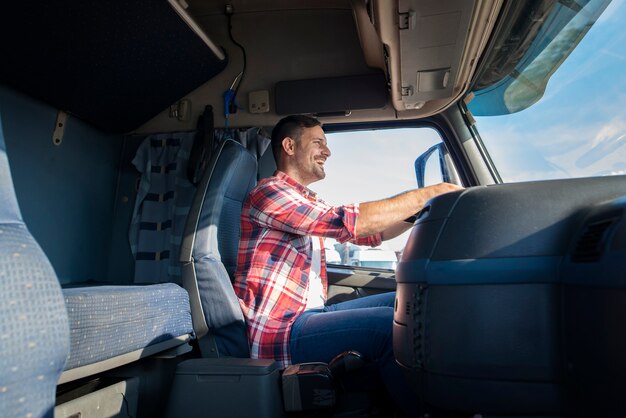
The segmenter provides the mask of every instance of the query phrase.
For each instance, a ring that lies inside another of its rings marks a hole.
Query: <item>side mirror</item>
[[[414,165],[417,182],[419,188],[425,187],[428,179],[428,185],[444,182],[460,184],[458,175],[451,159],[448,151],[444,143],[441,142],[429,148],[415,160]]]

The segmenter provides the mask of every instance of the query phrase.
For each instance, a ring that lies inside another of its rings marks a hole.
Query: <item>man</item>
[[[428,200],[440,194],[460,189],[460,187],[445,183],[404,193],[384,200],[333,207],[320,200],[307,186],[325,177],[324,164],[331,155],[320,121],[306,116],[288,116],[277,123],[272,133],[272,147],[277,165],[275,176],[262,180],[251,192],[244,205],[241,218],[241,238],[234,286],[247,323],[252,358],[274,358],[284,365],[315,361],[329,362],[336,355],[348,350],[358,351],[370,362],[375,364],[386,387],[406,414],[411,414],[415,407],[410,391],[403,382],[402,372],[393,357],[391,332],[395,294],[391,293],[363,298],[325,307],[327,284],[323,238],[333,238],[340,242],[350,241],[359,245],[375,246],[406,231],[412,225],[403,221],[418,212]]]

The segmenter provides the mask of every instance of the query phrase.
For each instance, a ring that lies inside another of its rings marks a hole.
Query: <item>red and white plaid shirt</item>
[[[316,194],[281,171],[277,171],[274,176],[263,180],[251,192],[244,205],[241,218],[241,236],[234,287],[247,323],[251,357],[276,359],[286,367],[290,364],[289,337],[291,327],[296,318],[306,309],[307,285],[311,268],[312,236],[334,238],[340,242],[350,241],[360,245],[378,246],[382,236],[378,234],[356,240],[357,219],[359,212],[357,204],[333,207],[317,198]],[[322,245],[320,273],[326,298],[327,282],[325,254]]]

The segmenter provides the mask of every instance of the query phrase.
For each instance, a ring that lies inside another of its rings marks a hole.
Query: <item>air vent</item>
[[[584,231],[580,237],[572,255],[572,262],[593,262],[597,261],[601,258],[609,231],[611,226],[615,223],[615,218],[594,223],[587,225]]]

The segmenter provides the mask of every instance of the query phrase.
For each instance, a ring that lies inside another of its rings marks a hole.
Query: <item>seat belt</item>
[[[215,137],[214,126],[214,120],[213,109],[211,105],[207,105],[202,115],[198,118],[197,131],[192,146],[187,169],[187,176],[189,180],[193,185],[197,185],[203,173],[207,163],[210,161],[214,148]]]

